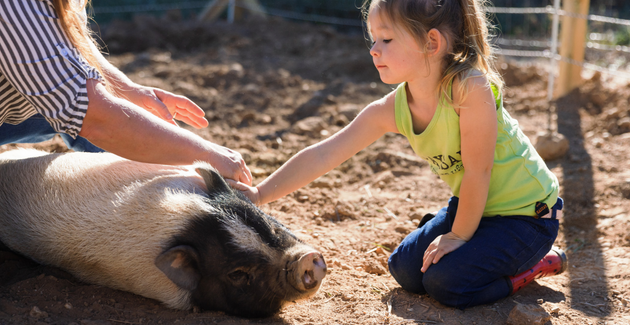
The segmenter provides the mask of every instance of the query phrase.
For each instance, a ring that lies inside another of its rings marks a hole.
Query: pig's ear
[[[230,187],[223,177],[213,168],[209,165],[204,164],[202,165],[198,165],[196,169],[195,169],[202,177],[210,194],[215,193],[228,192],[232,191]]]
[[[194,290],[197,286],[200,280],[200,273],[198,269],[198,257],[196,252],[191,246],[181,245],[169,249],[158,256],[155,260],[155,265],[174,283],[180,287],[187,290]]]

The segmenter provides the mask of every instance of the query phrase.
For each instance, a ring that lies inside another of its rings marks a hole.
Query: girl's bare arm
[[[286,195],[302,187],[336,167],[375,141],[387,132],[397,132],[394,114],[394,101],[395,93],[393,92],[383,98],[369,105],[348,125],[340,131],[329,138],[302,150],[288,161],[268,178],[256,187],[257,193],[253,194],[258,196],[251,200],[258,204],[268,203]]]
[[[460,120],[461,148],[462,162],[464,166],[464,174],[460,188],[458,208],[451,232],[437,237],[429,246],[423,255],[423,265],[421,271],[425,272],[432,264],[438,263],[443,256],[461,247],[464,243],[472,238],[478,227],[486,204],[494,158],[495,147],[497,138],[497,125],[496,106],[493,94],[485,78],[476,77],[469,80],[467,86],[468,93],[459,110]],[[454,83],[455,88],[458,83]]]
[[[467,84],[468,94],[462,105],[460,112],[461,154],[464,167],[464,174],[460,188],[458,209],[452,230],[453,233],[466,240],[471,239],[479,224],[486,204],[494,158],[495,149],[497,138],[497,118],[496,105],[493,94],[485,78],[481,77],[474,77],[469,79]]]

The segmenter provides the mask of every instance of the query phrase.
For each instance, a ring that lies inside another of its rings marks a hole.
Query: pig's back
[[[63,268],[85,281],[129,291],[166,302],[173,307],[184,308],[188,298],[154,266],[154,259],[160,253],[165,242],[182,230],[190,218],[211,209],[203,200],[203,196],[190,193],[204,193],[203,180],[190,168],[137,163],[106,153],[81,153],[42,155],[36,152],[31,153],[32,158],[8,159],[15,156],[25,157],[25,152],[0,153],[0,239],[9,247],[41,263]]]

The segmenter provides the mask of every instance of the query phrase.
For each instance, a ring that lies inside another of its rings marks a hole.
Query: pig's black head
[[[264,317],[276,314],[286,302],[307,298],[316,293],[326,272],[326,266],[321,254],[302,242],[280,223],[260,210],[239,192],[230,188],[223,178],[211,168],[198,168],[198,172],[204,177],[208,191],[208,203],[215,212],[209,215],[200,216],[190,221],[185,230],[171,242],[163,253],[157,257],[155,263],[175,284],[191,292],[192,304],[208,310],[221,310],[231,314],[248,317]]]

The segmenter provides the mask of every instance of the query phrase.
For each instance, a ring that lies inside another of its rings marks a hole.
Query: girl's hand
[[[208,126],[208,122],[205,117],[205,112],[189,99],[183,96],[173,94],[169,92],[156,88],[142,86],[137,84],[132,88],[123,92],[123,96],[128,100],[152,113],[154,115],[172,124],[177,125],[174,119],[179,120],[196,128],[202,128]]]
[[[241,182],[237,182],[230,179],[227,179],[228,183],[230,186],[244,194],[249,200],[257,206],[259,206],[260,200],[260,193],[258,189],[259,188],[249,186]]]
[[[448,234],[438,236],[428,247],[424,254],[423,261],[423,265],[421,270],[424,274],[431,264],[435,264],[445,255],[457,249],[468,241],[464,239],[452,232],[446,233]]]

